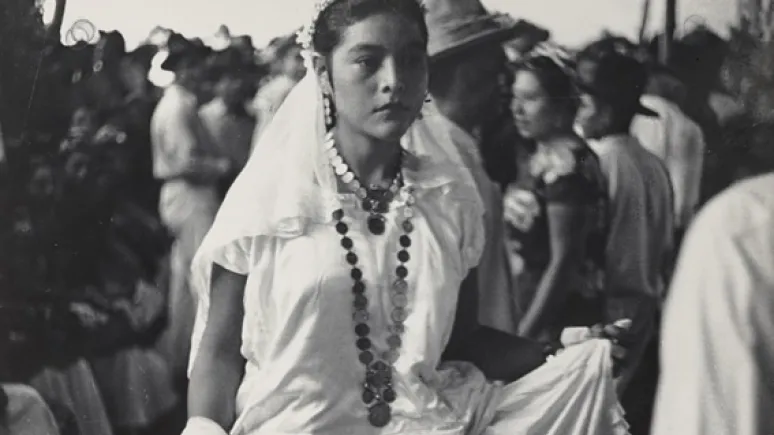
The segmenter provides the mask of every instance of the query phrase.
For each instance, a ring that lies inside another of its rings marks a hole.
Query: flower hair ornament
[[[338,0],[317,0],[315,4],[313,13],[307,24],[302,27],[297,33],[296,38],[297,43],[301,46],[302,51],[302,55],[306,67],[309,71],[313,66],[312,62],[314,57],[313,40],[313,36],[315,32],[316,23],[323,11],[326,9]]]

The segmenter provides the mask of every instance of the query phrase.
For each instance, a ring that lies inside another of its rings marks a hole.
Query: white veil
[[[213,225],[196,254],[192,266],[192,288],[197,300],[197,310],[189,364],[189,373],[196,357],[206,323],[209,307],[210,277],[213,260],[227,246],[244,238],[265,237],[295,237],[302,234],[310,223],[324,223],[332,221],[332,212],[341,206],[337,194],[337,181],[324,150],[325,131],[322,92],[316,76],[307,58],[307,74],[292,90],[265,129],[256,140],[250,159],[231,187],[217,215]],[[467,170],[459,153],[452,141],[444,120],[433,104],[426,104],[421,117],[415,121],[402,140],[403,147],[415,155],[446,163],[454,180],[468,187],[472,194],[471,200],[481,203],[477,210],[484,210],[471,173]]]

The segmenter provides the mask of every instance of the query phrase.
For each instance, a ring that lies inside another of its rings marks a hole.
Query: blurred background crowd
[[[218,35],[222,43],[217,48],[167,29],[157,29],[147,42],[129,51],[120,32],[100,30],[93,40],[61,43],[61,29],[43,24],[40,10],[33,1],[4,0],[0,6],[0,317],[0,383],[31,386],[49,406],[61,434],[81,435],[178,433],[185,418],[184,373],[167,357],[163,342],[174,314],[168,308],[170,277],[168,260],[173,238],[159,213],[160,182],[155,178],[151,143],[153,114],[165,90],[150,79],[153,69],[167,70],[196,94],[203,126],[223,145],[218,151],[222,165],[219,189],[223,195],[250,155],[252,140],[305,71],[294,35],[279,36],[266,47],[255,47],[248,36],[232,36],[224,26]],[[609,34],[602,37],[653,68],[647,93],[668,101],[701,129],[705,149],[699,205],[737,180],[774,169],[774,152],[768,141],[774,131],[774,102],[770,94],[756,91],[774,85],[774,55],[769,28],[754,20],[746,20],[725,39],[703,27],[676,39],[668,62],[659,62],[660,37],[633,42]],[[505,188],[514,178],[514,131],[493,126],[491,135],[504,135],[481,150],[489,176]],[[505,45],[511,63],[539,43],[550,38],[549,31],[523,21],[520,35]],[[503,86],[503,102],[510,107],[510,86]]]

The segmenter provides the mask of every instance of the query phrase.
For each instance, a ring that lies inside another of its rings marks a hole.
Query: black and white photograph
[[[774,0],[0,0],[0,435],[774,435]]]

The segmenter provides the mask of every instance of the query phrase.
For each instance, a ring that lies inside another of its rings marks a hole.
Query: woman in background
[[[606,184],[596,156],[584,141],[574,133],[573,126],[578,103],[569,69],[569,59],[559,49],[543,44],[516,67],[512,109],[519,132],[535,144],[530,150],[524,147],[517,150],[518,179],[509,186],[505,199],[506,220],[511,226],[511,253],[521,311],[525,313],[520,324],[520,335],[543,341],[556,341],[564,326],[588,326],[603,322],[604,251],[607,228]]]

